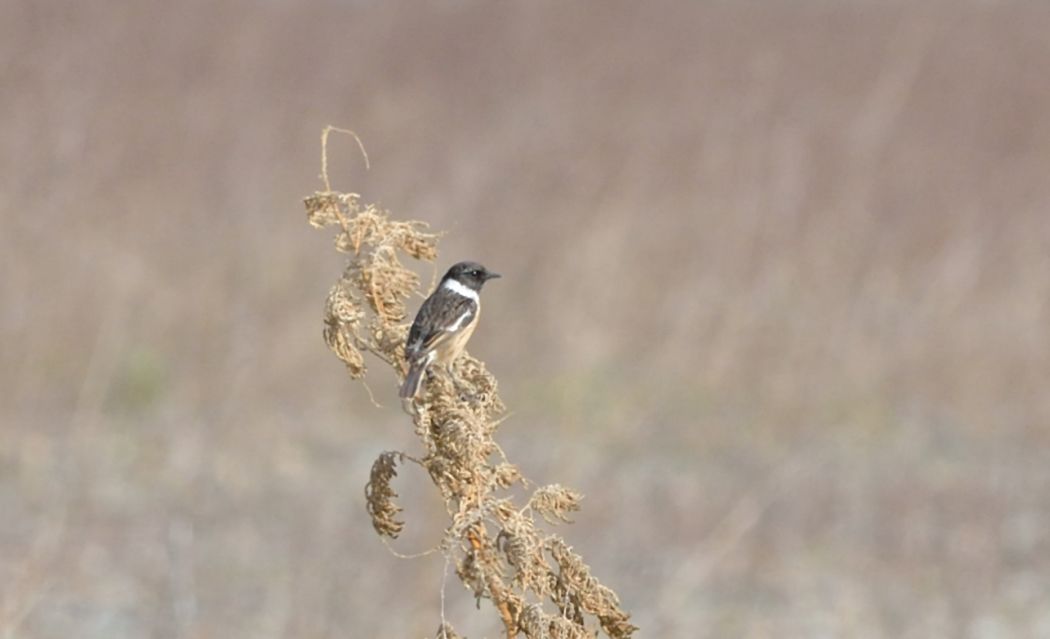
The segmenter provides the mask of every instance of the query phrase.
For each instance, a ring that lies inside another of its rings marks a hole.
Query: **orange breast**
[[[461,354],[474,331],[477,325],[480,315],[480,304],[470,323],[456,334],[442,340],[435,346],[436,362],[443,365],[451,364]]]

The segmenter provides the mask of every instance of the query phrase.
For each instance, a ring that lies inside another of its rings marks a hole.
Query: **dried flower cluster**
[[[478,599],[489,598],[499,612],[508,638],[550,639],[595,637],[594,621],[610,638],[629,638],[635,630],[613,591],[602,585],[590,574],[590,569],[560,536],[538,529],[535,514],[549,523],[569,522],[568,515],[579,509],[580,494],[554,483],[535,490],[525,507],[517,507],[505,490],[515,483],[527,486],[518,469],[509,462],[493,438],[505,409],[497,393],[497,382],[480,361],[464,353],[454,365],[452,377],[440,373],[431,377],[409,412],[427,453],[418,460],[398,452],[384,452],[374,463],[366,492],[368,511],[378,534],[395,539],[404,526],[392,484],[399,462],[411,461],[424,467],[442,494],[450,520],[439,548],[455,563],[457,575]],[[409,326],[405,302],[421,286],[418,277],[401,263],[403,256],[433,262],[438,238],[423,223],[395,221],[373,204],[363,204],[358,194],[332,192],[323,166],[326,189],[305,199],[309,222],[316,227],[336,226],[336,249],[349,254],[348,266],[329,294],[325,309],[324,338],[355,380],[366,377],[365,353],[370,353],[403,375],[406,369],[403,347]],[[456,637],[451,625],[443,620],[436,637]]]

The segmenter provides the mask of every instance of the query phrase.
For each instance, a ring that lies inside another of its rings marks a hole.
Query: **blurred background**
[[[1024,1],[896,2],[409,2],[335,1],[70,3],[7,0],[0,13],[0,636],[36,638],[425,637],[438,626],[443,563],[438,555],[406,562],[387,553],[364,514],[363,489],[372,460],[384,449],[418,450],[388,370],[372,367],[377,409],[321,341],[322,302],[345,263],[328,234],[307,226],[301,198],[320,188],[319,134],[326,123],[353,128],[369,149],[370,172],[349,138],[332,138],[332,185],[447,232],[437,270],[470,257],[505,275],[486,289],[486,314],[470,348],[496,373],[511,413],[497,439],[534,482],[564,482],[586,494],[583,511],[561,532],[622,599],[644,637],[1050,637],[1050,4]],[[409,526],[393,547],[408,554],[433,546],[444,524],[442,505],[421,473],[406,469],[398,481]],[[449,577],[444,612],[457,629],[471,638],[500,636],[497,616]]]

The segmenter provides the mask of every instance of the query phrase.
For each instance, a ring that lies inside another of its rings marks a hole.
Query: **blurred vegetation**
[[[391,563],[366,520],[360,486],[381,449],[412,449],[414,436],[394,411],[374,409],[324,348],[318,317],[332,272],[343,265],[324,239],[303,229],[298,197],[316,186],[317,131],[330,122],[352,123],[368,145],[372,169],[366,172],[354,150],[332,156],[329,170],[398,213],[448,231],[442,259],[474,258],[505,274],[470,345],[498,377],[512,414],[501,427],[501,444],[530,477],[554,477],[588,496],[573,528],[574,546],[632,607],[632,622],[659,637],[1042,636],[1050,629],[1050,394],[1050,78],[1050,6],[1022,1],[939,3],[438,3],[137,3],[129,6],[16,0],[0,9],[4,113],[0,128],[0,511],[0,634],[24,637],[430,636],[444,567],[438,557]],[[425,550],[443,527],[443,507],[407,480],[401,504],[420,514],[394,544],[403,553]],[[446,612],[465,637],[496,636],[499,624],[455,596]],[[396,376],[369,381],[380,404],[395,403]]]

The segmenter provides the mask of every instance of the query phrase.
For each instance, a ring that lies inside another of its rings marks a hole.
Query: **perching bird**
[[[410,330],[405,348],[405,354],[410,368],[399,394],[402,399],[414,398],[418,393],[425,373],[431,365],[437,363],[449,368],[463,350],[477,324],[480,313],[479,293],[486,281],[501,276],[474,262],[460,262],[451,267],[443,277],[438,287],[423,303]]]

